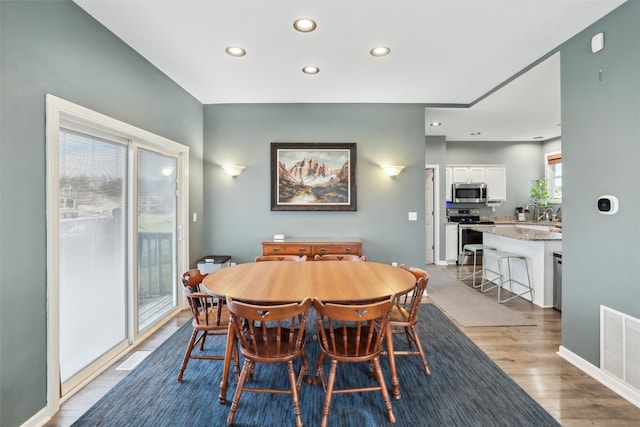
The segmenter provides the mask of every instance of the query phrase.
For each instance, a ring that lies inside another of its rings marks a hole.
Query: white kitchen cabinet
[[[452,167],[452,181],[456,183],[481,183],[485,182],[485,167],[475,166],[471,167]]]
[[[445,229],[445,240],[446,244],[445,253],[447,263],[456,263],[458,256],[458,223],[447,223]]]
[[[445,187],[446,201],[449,202],[453,201],[452,182],[453,184],[452,173],[452,168],[450,167],[446,167],[445,170]]]
[[[453,167],[452,170],[452,182],[457,183],[461,182],[464,183],[469,182],[469,168],[467,167]]]
[[[469,170],[469,174],[470,182],[475,183],[481,183],[485,182],[486,178],[485,177],[485,173],[486,169],[483,167],[470,167]]]
[[[506,200],[506,168],[501,166],[494,167],[485,167],[485,181],[487,185],[487,200]]]

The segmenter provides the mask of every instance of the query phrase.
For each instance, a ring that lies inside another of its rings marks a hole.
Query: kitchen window
[[[555,202],[562,202],[562,156],[560,151],[555,153],[549,153],[545,155],[546,163],[546,179],[548,188],[548,192],[550,196],[550,201]]]

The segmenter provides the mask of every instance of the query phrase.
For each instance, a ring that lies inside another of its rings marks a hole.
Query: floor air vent
[[[116,368],[116,370],[132,370],[146,358],[152,351],[137,351],[132,354],[129,358]]]
[[[601,369],[612,375],[628,386],[640,392],[640,346],[640,320],[605,306],[601,306],[600,315],[601,325],[600,332],[600,351]]]

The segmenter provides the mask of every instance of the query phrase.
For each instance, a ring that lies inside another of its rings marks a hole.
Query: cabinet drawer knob
[[[326,252],[326,249],[325,248],[321,248],[320,247],[319,252],[324,253]]]
[[[346,250],[344,250],[348,253],[351,253],[352,252],[352,248],[346,248]]]
[[[280,248],[272,248],[273,252],[277,252],[276,253],[280,251]]]
[[[306,248],[299,248],[299,253],[303,253],[306,252]]]

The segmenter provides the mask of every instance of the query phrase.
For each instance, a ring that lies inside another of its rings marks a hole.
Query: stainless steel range
[[[447,214],[449,222],[458,222],[458,257],[457,264],[462,265],[473,264],[473,255],[470,253],[466,253],[462,250],[465,244],[482,244],[482,232],[470,229],[485,226],[489,227],[494,225],[494,221],[480,221],[480,209],[447,209]]]

